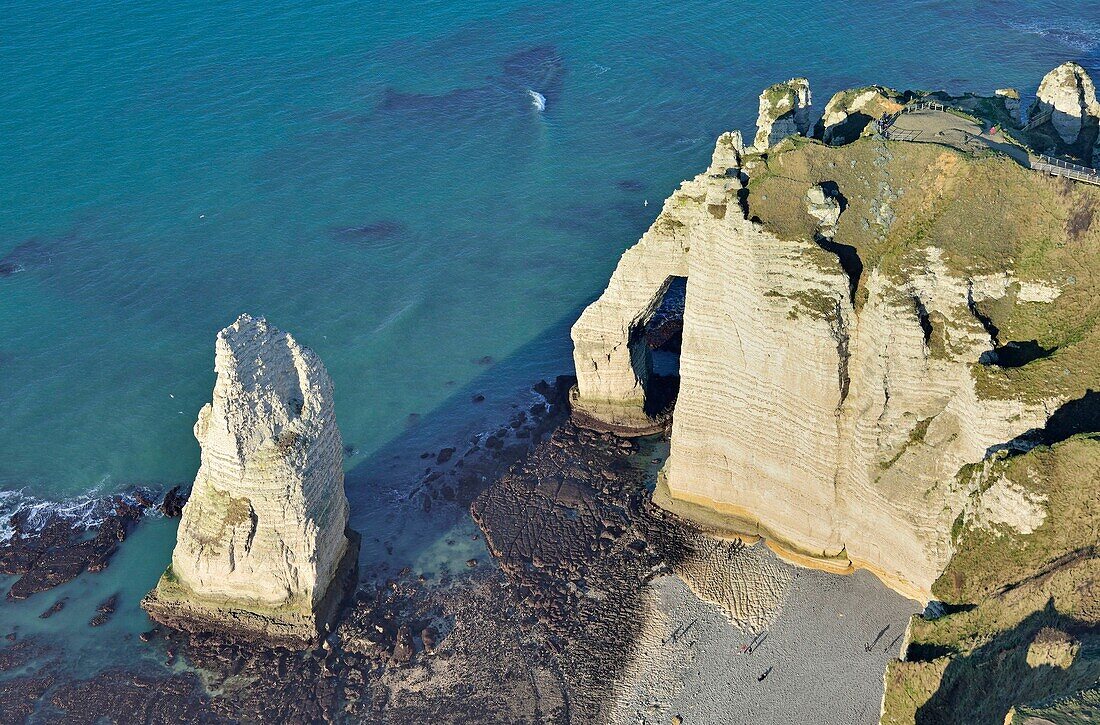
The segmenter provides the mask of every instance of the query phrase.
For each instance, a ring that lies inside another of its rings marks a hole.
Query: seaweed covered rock
[[[316,354],[262,319],[244,315],[218,334],[215,363],[217,378],[212,402],[201,409],[194,431],[202,449],[202,461],[189,499],[184,507],[171,565],[143,604],[153,618],[178,629],[215,631],[237,638],[257,637],[280,644],[309,647],[328,624],[354,574],[359,537],[347,529],[348,505],[343,486],[342,441],[333,410],[332,382]]]

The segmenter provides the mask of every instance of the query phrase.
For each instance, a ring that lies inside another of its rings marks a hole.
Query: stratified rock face
[[[1048,73],[1043,79],[1039,87],[1036,100],[1032,108],[1032,116],[1047,111],[1052,111],[1051,121],[1063,141],[1069,145],[1077,142],[1083,130],[1090,125],[1095,125],[1100,117],[1100,104],[1097,100],[1095,85],[1086,70],[1076,63],[1067,62]]]
[[[759,151],[763,151],[787,136],[796,135],[808,135],[810,128],[809,108],[812,102],[809,81],[804,78],[794,78],[785,82],[772,85],[761,93],[759,101],[759,110],[754,148]]]
[[[177,626],[179,617],[205,619],[216,629],[220,618],[231,627],[258,630],[257,634],[306,642],[316,637],[319,611],[332,609],[325,600],[344,560],[356,556],[347,534],[348,504],[343,487],[342,444],[333,409],[332,382],[317,355],[263,320],[244,315],[219,333],[216,344],[214,401],[202,407],[194,430],[201,447],[201,465],[182,516],[171,566],[145,604],[153,617]]]
[[[904,96],[895,90],[879,86],[869,86],[837,92],[826,105],[820,124],[818,136],[828,144],[837,145],[851,142],[872,128],[872,122],[883,115],[897,112],[904,106]]]
[[[570,396],[574,413],[589,423],[621,433],[640,434],[655,432],[663,427],[663,421],[653,419],[645,412],[646,388],[651,371],[650,354],[640,336],[640,330],[657,309],[673,277],[687,277],[690,240],[686,234],[688,227],[677,218],[674,197],[667,201],[663,212],[637,245],[624,254],[603,295],[585,310],[571,330],[574,347],[574,360],[578,376],[578,386]],[[741,188],[738,174],[743,145],[740,133],[726,133],[719,138],[707,176],[713,176],[715,213],[724,214],[729,193]],[[735,172],[733,178],[726,175],[730,170]]]
[[[720,513],[729,532],[761,536],[790,560],[843,571],[866,566],[902,593],[925,600],[952,553],[951,527],[963,513],[1023,531],[1040,524],[1042,501],[1027,499],[1028,511],[1007,511],[1024,499],[1008,488],[988,490],[974,509],[979,478],[960,473],[1044,425],[1052,412],[1093,383],[1092,349],[1077,336],[1047,342],[1073,325],[1073,305],[1089,305],[1090,295],[1063,271],[1091,254],[1055,217],[1036,216],[1029,210],[1056,203],[1068,215],[1071,204],[1047,180],[1003,158],[978,160],[940,146],[861,140],[837,149],[813,141],[774,147],[766,158],[729,152],[723,140],[714,157],[723,161],[676,190],[642,240],[626,252],[602,297],[585,311],[572,330],[579,385],[573,402],[593,417],[612,410],[615,421],[643,420],[645,352],[636,337],[671,276],[687,276],[679,392],[672,428],[671,453],[662,476],[671,499]],[[1014,259],[1031,259],[1025,274],[1014,269]],[[1035,352],[1033,359],[1013,358],[1024,347]]]

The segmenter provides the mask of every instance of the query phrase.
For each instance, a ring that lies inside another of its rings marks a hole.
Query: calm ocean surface
[[[338,422],[354,453],[346,461],[354,525],[364,533],[364,561],[385,558],[384,541],[396,542],[388,561],[430,569],[470,555],[470,545],[446,548],[441,540],[471,524],[460,518],[413,513],[398,501],[424,471],[418,453],[457,443],[504,421],[536,379],[571,371],[568,325],[602,289],[619,255],[647,227],[677,183],[704,168],[718,133],[738,127],[751,135],[761,88],[797,74],[810,78],[819,112],[834,90],[861,84],[984,92],[1010,85],[1032,95],[1045,71],[1071,58],[1100,72],[1100,4],[1092,0],[739,1],[646,3],[375,0],[368,2],[175,3],[84,1],[0,3],[0,509],[109,493],[140,484],[160,487],[191,482],[200,454],[190,428],[211,391],[214,335],[243,311],[264,315],[318,351],[335,381]],[[153,520],[139,528],[107,570],[20,603],[0,602],[0,630],[64,636],[78,673],[134,657],[139,648],[122,638],[149,627],[137,603],[169,561],[175,522]],[[122,590],[119,614],[104,628],[86,627],[97,602]],[[36,617],[59,595],[71,596],[67,608],[47,622]],[[541,113],[528,90],[546,97]]]

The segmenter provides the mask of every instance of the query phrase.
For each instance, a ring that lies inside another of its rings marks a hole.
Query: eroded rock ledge
[[[193,631],[216,631],[235,638],[256,638],[287,646],[312,646],[328,626],[346,592],[355,588],[359,536],[347,528],[348,504],[343,487],[343,450],[334,412],[331,380],[316,354],[262,319],[244,315],[219,333],[216,344],[214,401],[201,410],[194,431],[202,449],[201,465],[183,513],[171,565],[142,604],[153,618],[171,627]]]

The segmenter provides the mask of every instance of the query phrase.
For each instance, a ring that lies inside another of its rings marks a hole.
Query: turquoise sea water
[[[1045,71],[1070,58],[1100,72],[1100,4],[1090,1],[956,0],[667,2],[658,3],[375,0],[371,2],[168,3],[86,1],[0,4],[0,505],[110,493],[137,484],[189,483],[199,462],[191,425],[212,390],[213,335],[243,311],[264,315],[318,351],[335,381],[338,422],[355,453],[346,460],[354,524],[366,534],[364,557],[429,568],[470,555],[440,543],[467,521],[408,512],[398,501],[424,470],[418,455],[500,424],[538,378],[570,371],[568,325],[603,286],[620,253],[642,233],[676,184],[704,167],[717,134],[736,127],[750,133],[761,88],[794,75],[809,76],[819,111],[834,90],[861,84],[987,92],[1010,85],[1032,94]],[[156,519],[140,529],[107,571],[64,586],[71,606],[48,621],[36,619],[54,595],[0,605],[0,628],[63,635],[86,669],[135,655],[116,635],[148,626],[136,603],[169,560],[174,524]],[[120,613],[106,628],[87,629],[93,606],[117,589],[124,593]],[[546,97],[541,113],[528,90]]]

